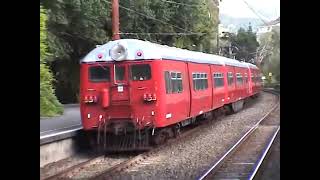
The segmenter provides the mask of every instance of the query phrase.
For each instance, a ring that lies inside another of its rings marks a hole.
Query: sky
[[[245,18],[258,18],[258,16],[253,13],[244,1],[246,1],[259,15],[260,13],[260,17],[264,17],[264,19],[270,21],[275,19],[280,16],[280,0],[223,0],[220,2],[219,9],[221,14],[223,14],[234,17]]]

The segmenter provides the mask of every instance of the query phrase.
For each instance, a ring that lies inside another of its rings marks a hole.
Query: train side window
[[[131,80],[136,81],[142,81],[151,79],[151,68],[149,64],[139,64],[135,65],[131,65]]]
[[[239,85],[243,84],[243,79],[241,74],[239,73],[236,74],[237,80],[237,84],[239,84]]]
[[[248,77],[246,72],[245,74],[245,78],[244,79],[245,83],[248,83]]]
[[[179,73],[178,71],[176,80],[177,82],[177,92],[180,93],[183,91],[182,77],[182,73],[180,71]]]
[[[201,72],[200,77],[199,83],[200,81],[199,85],[200,83],[199,89],[202,89],[200,90],[205,89],[204,76],[203,72],[202,74]]]
[[[166,72],[164,74],[165,78],[166,92],[167,94],[172,93],[172,86],[170,74],[168,71],[164,71]]]
[[[109,82],[110,80],[110,68],[108,66],[104,66],[100,65],[102,66],[93,66],[89,67],[89,80],[92,82]]]
[[[196,73],[192,73],[193,81],[193,89],[196,90],[196,82],[197,74]]]
[[[208,87],[208,78],[206,72],[204,75],[204,89],[207,89]]]
[[[173,72],[165,71],[165,75],[166,91],[167,94],[176,93],[181,93],[183,91],[182,80],[182,73],[180,72]]]
[[[252,74],[251,72],[251,82],[254,82],[255,81],[254,76],[253,72]]]
[[[171,80],[173,89],[172,87],[172,93],[174,93],[178,91],[178,85],[176,80],[177,78],[177,73],[175,72],[171,72]]]
[[[196,90],[203,90],[208,88],[208,77],[206,73],[193,73],[193,89]]]
[[[223,87],[224,86],[223,75],[222,73],[215,73],[213,74],[214,86],[215,88],[219,87]]]
[[[228,76],[228,85],[232,85],[233,83],[233,73],[232,72],[228,72],[227,76],[228,74],[227,78]]]
[[[196,82],[196,88],[194,89],[199,90],[201,87],[201,74],[199,73],[197,73]]]

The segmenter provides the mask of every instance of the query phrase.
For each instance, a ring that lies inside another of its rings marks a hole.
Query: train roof
[[[102,61],[108,62],[109,61],[115,61],[110,57],[110,52],[111,48],[118,44],[125,45],[127,52],[126,60],[150,60],[155,59],[159,60],[166,59],[181,61],[200,63],[214,64],[219,65],[227,65],[239,67],[249,67],[254,69],[258,69],[257,66],[250,63],[242,62],[232,59],[221,56],[183,49],[156,44],[151,42],[134,39],[119,39],[121,40],[110,41],[103,45],[97,47],[87,54],[81,61],[85,63],[91,62]],[[136,55],[140,51],[140,56]]]

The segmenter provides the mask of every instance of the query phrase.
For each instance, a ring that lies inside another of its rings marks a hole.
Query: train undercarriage
[[[232,114],[240,111],[243,107],[247,99],[243,99],[234,103],[229,104],[222,107],[195,117],[189,118],[176,124],[167,127],[161,128],[146,127],[143,129],[136,129],[134,124],[129,120],[121,120],[111,121],[105,122],[101,121],[96,129],[88,132],[88,136],[90,141],[91,146],[98,151],[110,152],[133,151],[144,151],[149,150],[154,147],[165,143],[168,139],[178,137],[182,128],[192,125],[195,125],[203,120],[210,119],[220,116],[223,114]],[[254,98],[258,96],[256,95]]]

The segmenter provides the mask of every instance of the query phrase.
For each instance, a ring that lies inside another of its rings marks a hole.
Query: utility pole
[[[116,40],[120,39],[119,28],[119,0],[112,0],[112,40]]]
[[[219,31],[217,34],[217,51],[218,55],[220,55],[220,51],[219,42]]]

